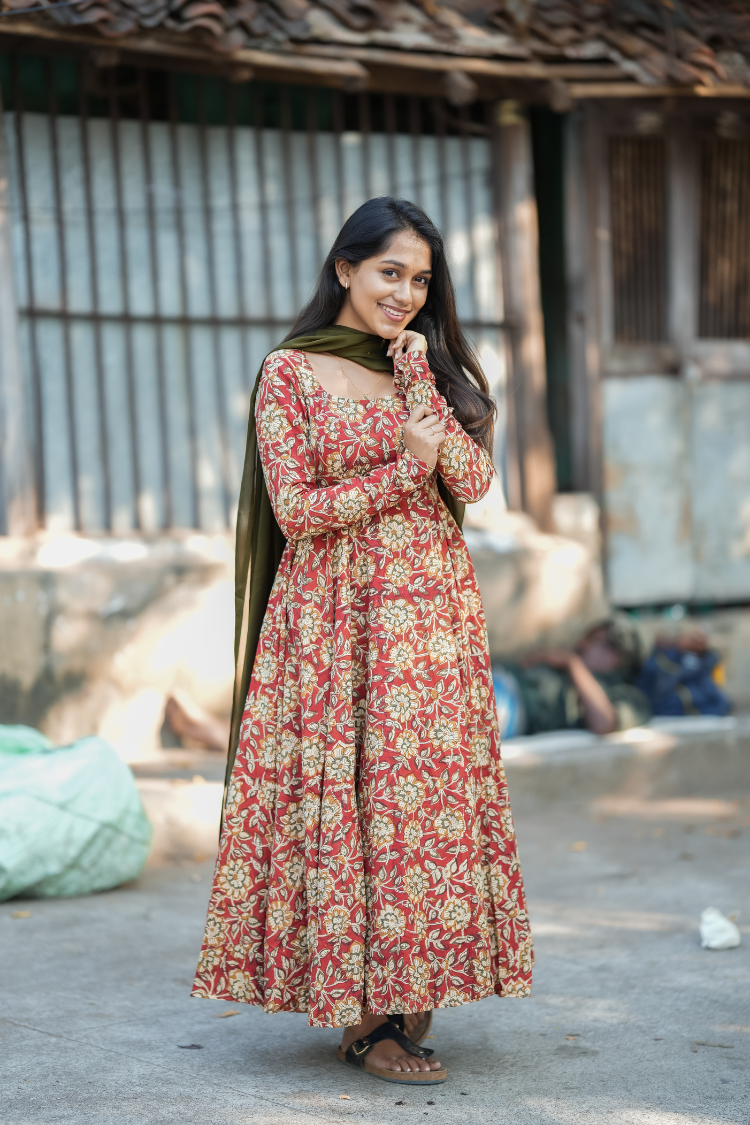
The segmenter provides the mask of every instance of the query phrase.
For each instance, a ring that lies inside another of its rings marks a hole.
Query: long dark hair
[[[386,196],[368,200],[347,219],[325,260],[314,295],[300,313],[287,339],[312,333],[336,322],[345,299],[345,291],[337,278],[335,259],[344,259],[354,265],[383,252],[397,233],[410,229],[430,246],[432,260],[432,275],[425,304],[408,326],[425,336],[428,343],[428,358],[438,388],[466,432],[491,453],[496,404],[489,394],[488,383],[475,353],[463,334],[457,315],[454,287],[450,275],[441,234],[422,209],[408,201]]]

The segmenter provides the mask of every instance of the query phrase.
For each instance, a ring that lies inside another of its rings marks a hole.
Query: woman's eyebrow
[[[399,261],[392,259],[384,259],[382,263],[394,265],[403,269],[407,268],[405,264]],[[430,269],[416,271],[420,274],[430,274],[431,276],[432,270]]]

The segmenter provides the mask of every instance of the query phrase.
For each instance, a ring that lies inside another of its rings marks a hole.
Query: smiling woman
[[[288,339],[306,336],[332,324],[343,325],[392,342],[387,355],[403,354],[406,337],[402,335],[407,325],[423,338],[423,354],[429,347],[431,368],[439,391],[463,428],[491,454],[493,425],[496,410],[484,373],[458,322],[454,289],[440,232],[420,208],[405,200],[384,197],[369,200],[348,219],[325,260],[314,296],[298,317]],[[413,349],[415,342],[412,336],[409,343]],[[344,394],[352,396],[351,386]]]
[[[254,571],[264,562],[256,546],[271,524],[285,541],[257,643],[250,637],[252,677],[238,689],[238,745],[227,793],[220,852],[194,994],[260,1004],[268,1011],[305,1011],[313,1025],[345,1028],[338,1058],[391,1082],[442,1083],[448,1075],[420,1044],[428,1033],[432,1011],[492,995],[526,996],[530,990],[531,939],[500,751],[486,630],[475,575],[459,526],[441,497],[468,503],[484,496],[494,475],[491,450],[493,407],[480,366],[460,332],[441,236],[419,207],[388,197],[369,201],[348,219],[326,261],[315,294],[282,348],[270,354],[260,372],[242,496],[254,498],[238,522],[238,560],[246,559],[245,542],[255,544]],[[243,602],[247,571],[238,565],[239,604]],[[261,473],[253,476],[255,424]]]

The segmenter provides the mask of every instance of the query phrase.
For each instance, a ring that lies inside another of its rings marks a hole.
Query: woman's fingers
[[[438,415],[431,411],[428,407],[423,404],[419,404],[412,412],[409,419],[409,424],[428,427],[433,426],[442,425]]]
[[[435,415],[427,417],[416,424],[415,429],[426,436],[431,436],[445,438],[446,434],[445,426]]]
[[[406,330],[402,330],[391,342],[387,350],[387,354],[392,356],[394,359],[399,358],[397,354],[404,346],[406,342]]]
[[[412,412],[404,427],[404,440],[405,446],[412,454],[425,462],[433,469],[436,465],[439,448],[445,440],[446,434],[445,428],[438,415],[422,405],[418,405]]]
[[[414,424],[418,422],[427,416],[433,414],[425,404],[419,404],[412,409],[408,422]]]
[[[387,354],[393,357],[394,361],[399,360],[405,351],[412,351],[424,356],[427,350],[427,341],[423,335],[412,330],[404,329],[392,340],[387,350]]]

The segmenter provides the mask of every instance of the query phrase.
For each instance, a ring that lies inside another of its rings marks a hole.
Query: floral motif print
[[[447,438],[438,456],[438,470],[453,495],[467,503],[481,498],[492,480],[492,460],[456,423],[424,358],[408,354],[396,364],[394,395],[360,402],[331,396],[320,387],[303,352],[279,350],[266,360],[256,407],[259,448],[273,509],[288,541],[270,598],[257,651],[231,783],[194,995],[260,1004],[268,1011],[306,1011],[313,1026],[358,1024],[363,1013],[411,1012],[457,1005],[489,995],[528,995],[533,957],[524,894],[499,746],[485,625],[473,569],[462,537],[438,495],[435,472],[404,448],[402,427],[418,401],[429,405],[445,423]]]

